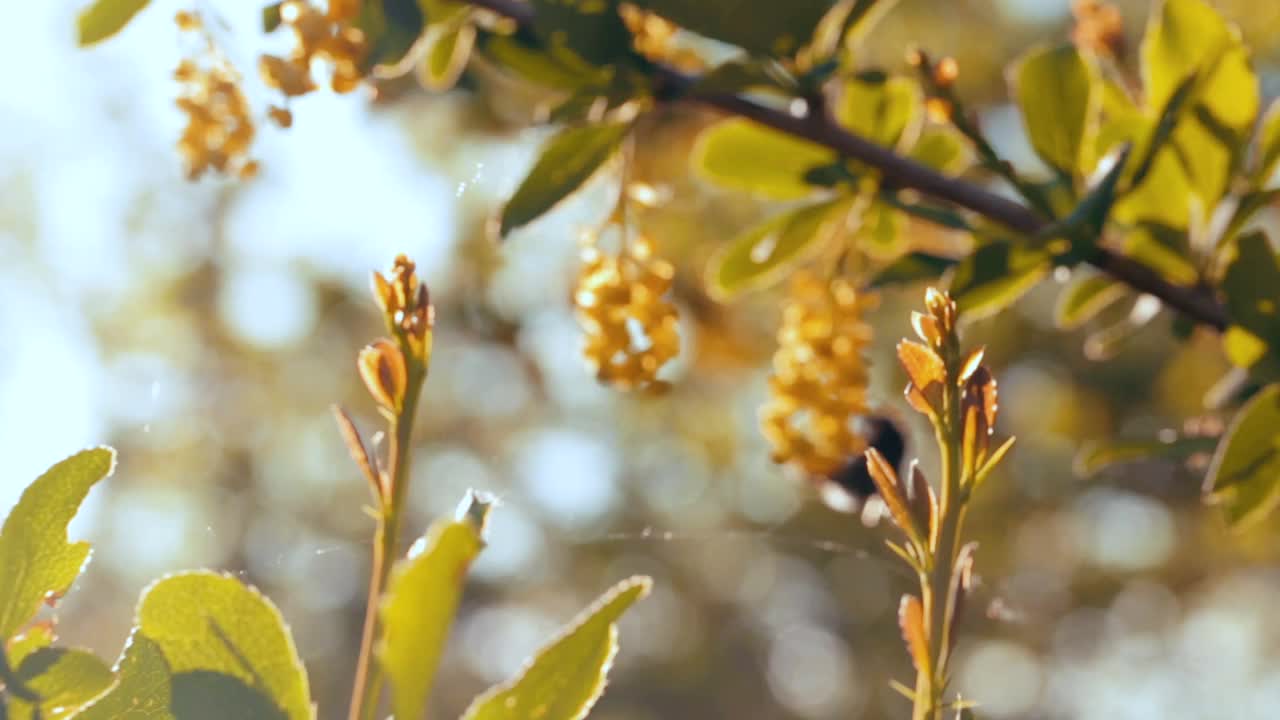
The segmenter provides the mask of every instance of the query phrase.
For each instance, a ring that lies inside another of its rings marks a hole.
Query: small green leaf
[[[55,636],[52,622],[47,621],[28,626],[21,634],[10,639],[5,648],[5,653],[10,666],[19,666],[24,658],[42,648],[50,646],[55,641]]]
[[[173,706],[176,716],[184,717],[183,707],[216,707],[221,717],[257,717],[248,709],[274,717],[301,720],[314,718],[307,677],[287,628],[277,608],[259,592],[230,576],[204,571],[176,574],[158,581],[144,590],[138,609],[137,630],[158,644],[173,674]]]
[[[552,138],[543,148],[537,161],[502,211],[499,234],[504,237],[512,230],[528,223],[544,214],[580,187],[615,154],[631,128],[628,122],[613,122],[564,129]]]
[[[1098,109],[1093,73],[1076,47],[1069,44],[1051,48],[1036,49],[1022,58],[1016,68],[1016,97],[1031,144],[1039,156],[1050,166],[1067,176],[1082,175],[1082,152],[1096,130]]]
[[[1253,167],[1252,180],[1254,187],[1259,188],[1266,186],[1280,165],[1280,99],[1272,103],[1259,127],[1254,142],[1256,159]]]
[[[274,2],[264,7],[262,11],[262,25],[264,33],[270,33],[277,29],[282,23],[281,9],[284,2]]]
[[[86,47],[106,39],[120,32],[134,16],[146,7],[150,0],[95,0],[93,4],[83,10],[77,19],[78,43],[80,47]]]
[[[886,147],[896,147],[901,143],[913,143],[918,135],[920,123],[923,119],[923,101],[920,89],[916,82],[906,78],[865,75],[851,78],[844,83],[840,100],[835,110],[837,121],[850,131]]]
[[[115,670],[117,681],[111,689],[71,716],[75,720],[177,720],[170,710],[171,694],[170,670],[158,645],[143,635],[136,632],[129,639]]]
[[[1217,448],[1206,479],[1206,487],[1214,501],[1222,506],[1229,524],[1236,529],[1244,529],[1266,517],[1280,501],[1280,385],[1270,385],[1262,390],[1240,409]]]
[[[1265,235],[1260,232],[1251,232],[1239,237],[1236,243],[1236,256],[1227,269],[1222,285],[1227,298],[1228,310],[1234,322],[1269,345],[1280,343],[1280,262]]]
[[[1235,40],[1234,34],[1216,10],[1203,0],[1164,0],[1148,26],[1141,46],[1143,83],[1149,105],[1153,107],[1164,106],[1177,87],[1190,75],[1203,67],[1205,62]]]
[[[469,61],[476,37],[476,26],[464,18],[455,22],[429,25],[421,41],[424,45],[424,52],[416,67],[417,77],[422,86],[429,90],[441,92],[452,88],[461,76]]]
[[[87,650],[45,647],[26,656],[15,672],[15,681],[28,691],[41,698],[38,708],[13,696],[9,706],[9,720],[56,720],[67,717],[73,711],[103,693],[113,682],[113,675],[109,666]]]
[[[391,681],[394,716],[398,718],[422,718],[450,628],[460,600],[467,570],[483,546],[482,535],[485,517],[491,504],[469,495],[465,502],[483,508],[477,518],[467,509],[460,510],[458,520],[438,520],[410,550],[407,558],[396,564],[380,609],[383,630],[379,651],[379,660]]]
[[[362,61],[362,69],[367,71],[377,67],[387,68],[399,66],[405,59],[424,30],[425,17],[417,0],[366,0],[360,3],[360,12],[353,25],[364,34],[367,49]]]
[[[463,720],[578,720],[585,717],[603,691],[607,675],[618,647],[616,622],[629,607],[648,593],[652,583],[649,578],[636,576],[617,584],[588,608],[555,639],[532,658],[517,677],[484,693],[474,701],[463,716]]]
[[[994,315],[1009,306],[1038,283],[1052,268],[1052,257],[1047,251],[1010,240],[1000,240],[981,246],[952,269],[950,281],[950,292],[962,314],[968,319],[977,319]]]
[[[693,168],[704,178],[722,187],[751,192],[766,198],[778,200],[792,200],[807,197],[815,190],[806,180],[806,174],[811,168],[828,165],[836,160],[835,154],[827,148],[766,127],[745,119],[731,119],[719,123],[701,133],[693,155]]]
[[[906,249],[908,239],[905,232],[905,222],[902,212],[882,202],[875,202],[865,211],[856,238],[857,246],[873,258],[890,259],[897,257]]]
[[[714,295],[723,300],[747,290],[760,289],[774,283],[791,268],[810,257],[812,253],[850,226],[850,213],[854,200],[848,196],[780,213],[735,238],[717,252],[709,262],[707,284]]]
[[[707,37],[742,48],[752,55],[769,56],[789,56],[808,43],[821,22],[833,5],[833,0],[791,0],[787,2],[762,2],[750,0],[633,0],[633,4],[652,11],[683,28]]]
[[[1087,274],[1077,271],[1069,283],[1060,294],[1055,309],[1055,323],[1060,329],[1071,330],[1079,327],[1125,295],[1127,290],[1125,285],[1102,275],[1094,274]]]
[[[81,542],[68,543],[67,527],[92,486],[112,473],[115,460],[114,450],[103,447],[79,452],[55,465],[28,487],[6,520],[0,534],[0,638],[8,638],[34,616],[46,596],[64,594],[78,576],[89,557],[89,544]]]
[[[923,130],[919,138],[909,153],[910,157],[941,172],[952,174],[959,173],[968,167],[972,161],[972,151],[961,133],[950,126],[931,126]]]
[[[870,288],[876,288],[925,280],[935,281],[949,269],[957,264],[952,259],[915,251],[900,258],[877,273],[869,284]]]
[[[1269,350],[1268,343],[1252,332],[1238,325],[1230,325],[1223,334],[1222,339],[1224,353],[1229,361],[1238,368],[1247,369],[1256,368],[1267,356]]]
[[[1105,442],[1087,445],[1075,457],[1073,467],[1076,474],[1081,477],[1091,477],[1109,466],[1151,459],[1163,459],[1181,463],[1195,455],[1212,453],[1217,445],[1217,438],[1207,437],[1178,437],[1170,441],[1152,440]]]

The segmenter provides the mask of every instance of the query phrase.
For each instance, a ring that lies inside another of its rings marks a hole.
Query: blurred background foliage
[[[327,408],[340,401],[369,427],[375,417],[354,372],[355,351],[381,331],[367,292],[369,273],[403,251],[419,261],[438,307],[437,349],[419,423],[411,530],[450,510],[469,486],[501,496],[433,700],[453,714],[486,685],[510,675],[543,637],[614,579],[637,572],[655,576],[655,593],[622,622],[623,654],[595,718],[901,718],[907,706],[885,683],[910,674],[893,618],[895,600],[912,580],[886,553],[879,532],[827,509],[770,463],[755,424],[777,320],[777,296],[765,292],[722,307],[703,294],[700,273],[710,253],[767,210],[691,179],[686,166],[696,132],[714,117],[681,107],[648,117],[635,172],[670,196],[636,220],[676,265],[684,347],[666,396],[619,395],[596,385],[582,365],[569,299],[580,232],[609,212],[610,183],[597,181],[559,210],[494,245],[485,223],[522,176],[546,130],[515,131],[513,92],[480,71],[464,81],[474,91],[435,96],[399,83],[356,98],[317,93],[296,102],[294,129],[262,129],[257,180],[187,184],[172,145],[181,127],[170,72],[188,49],[170,21],[179,4],[158,1],[115,41],[86,53],[74,50],[75,1],[0,4],[7,38],[0,55],[0,385],[0,508],[44,467],[80,447],[109,441],[121,451],[118,475],[96,491],[72,532],[95,542],[95,561],[64,605],[62,637],[114,656],[142,585],[160,573],[193,566],[228,568],[264,589],[290,620],[325,719],[344,708],[358,638],[369,552],[368,488],[347,459]],[[1054,282],[1047,282],[1010,311],[968,329],[1001,381],[1002,435],[1018,434],[1020,443],[972,516],[984,584],[965,622],[957,686],[992,718],[1207,718],[1271,716],[1280,703],[1279,534],[1268,526],[1236,538],[1201,504],[1198,473],[1152,461],[1081,480],[1071,470],[1076,451],[1093,440],[1148,437],[1201,412],[1203,393],[1227,370],[1214,337],[1178,341],[1164,316],[1095,362],[1082,349],[1085,333],[1053,330]],[[1006,92],[1004,64],[1031,44],[1068,32],[1068,0],[903,0],[868,42],[866,62],[900,70],[909,44],[959,60],[961,94],[982,105],[986,130],[1014,159],[1031,160]],[[928,436],[899,400],[903,379],[891,357],[921,290],[889,292],[875,317],[873,398],[912,429],[911,451],[934,467]],[[1243,27],[1268,99],[1280,91],[1280,4],[1264,0],[1219,0],[1219,8]],[[218,39],[246,75],[262,45],[258,3],[207,1],[197,9],[223,20]],[[1149,3],[1120,2],[1135,44]]]

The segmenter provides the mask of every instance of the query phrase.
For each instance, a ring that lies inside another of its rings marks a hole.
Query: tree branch
[[[667,94],[738,116],[827,147],[847,157],[876,168],[887,182],[898,188],[911,189],[969,210],[1023,234],[1034,234],[1046,228],[1050,221],[1022,204],[994,193],[974,183],[945,175],[925,165],[846,130],[823,113],[799,115],[763,105],[743,96],[730,93],[697,90],[694,78],[667,67],[658,66],[655,78]],[[1215,297],[1201,288],[1174,285],[1148,266],[1106,248],[1098,247],[1084,260],[1135,290],[1157,297],[1165,304],[1197,322],[1221,331],[1229,325],[1228,313]],[[473,5],[512,19],[524,31],[531,32],[536,18],[533,6],[522,0],[466,0]]]

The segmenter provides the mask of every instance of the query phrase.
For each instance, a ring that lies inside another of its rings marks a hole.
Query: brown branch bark
[[[1033,234],[1044,229],[1050,221],[1024,205],[996,194],[973,182],[951,177],[846,130],[822,112],[798,115],[763,105],[743,96],[725,92],[700,92],[695,85],[696,79],[669,68],[658,67],[656,79],[666,94],[713,108],[828,147],[844,156],[875,167],[886,181],[899,188],[910,189],[969,210],[1023,234]],[[1104,247],[1097,247],[1085,261],[1137,291],[1157,297],[1165,304],[1195,321],[1219,331],[1225,330],[1230,321],[1226,310],[1212,294],[1203,288],[1174,285],[1148,266]],[[533,6],[521,0],[466,0],[472,4],[512,19],[525,31],[531,31],[536,18]]]

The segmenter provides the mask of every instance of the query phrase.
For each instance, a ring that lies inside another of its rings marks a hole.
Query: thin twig
[[[687,100],[738,116],[833,149],[845,157],[854,159],[876,168],[887,182],[897,188],[912,189],[928,196],[950,202],[1024,234],[1035,234],[1047,228],[1051,221],[1022,204],[991,192],[975,183],[945,175],[925,165],[848,131],[829,118],[819,114],[794,115],[786,111],[766,106],[737,94],[696,89],[695,78],[665,66],[657,66],[654,77],[665,96]],[[1083,260],[1138,291],[1157,297],[1167,305],[1197,322],[1222,332],[1229,323],[1227,312],[1214,296],[1202,288],[1175,285],[1144,264],[1104,247],[1096,247]],[[468,0],[471,4],[512,19],[526,33],[532,32],[536,17],[533,5],[519,0]]]

